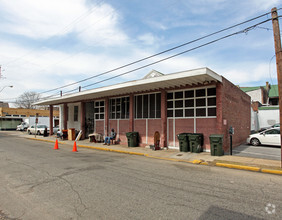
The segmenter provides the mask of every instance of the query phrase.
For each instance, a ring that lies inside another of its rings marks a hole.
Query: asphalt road
[[[243,144],[233,149],[233,155],[240,156],[249,157],[266,159],[277,160],[281,160],[281,147],[271,146],[262,145],[260,146],[254,146],[246,144]]]
[[[60,145],[60,150],[53,150],[54,144],[23,139],[15,136],[10,136],[6,133],[0,133],[0,219],[197,219],[201,220],[208,219],[282,219],[282,205],[281,194],[282,177],[274,175],[199,165],[153,159],[140,156],[98,151],[87,149],[78,149],[80,152],[72,152],[69,146]]]

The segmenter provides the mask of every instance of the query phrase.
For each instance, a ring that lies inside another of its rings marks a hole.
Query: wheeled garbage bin
[[[202,152],[203,140],[203,134],[201,133],[192,133],[194,134],[189,134],[188,137],[190,149],[191,153],[198,153]]]
[[[189,152],[189,146],[188,137],[188,133],[181,133],[177,135],[179,142],[179,148],[181,152]]]
[[[126,134],[128,141],[128,147],[138,147],[139,143],[138,136],[139,136],[138,132],[130,132],[126,133]]]
[[[220,156],[224,155],[223,146],[223,135],[215,134],[211,134],[213,135],[210,135],[209,140],[210,138],[211,155],[212,156]]]

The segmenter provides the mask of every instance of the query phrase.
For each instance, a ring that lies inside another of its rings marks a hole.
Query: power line
[[[164,61],[181,55],[208,45],[224,39],[235,35],[243,33],[247,33],[248,31],[252,30],[258,26],[271,20],[273,19],[268,19],[261,22],[246,28],[240,31],[227,35],[224,36],[214,40],[198,46],[184,51],[176,54],[159,60],[154,62],[134,69],[115,76],[99,81],[95,83],[90,84],[82,87],[82,88],[86,88],[90,86],[94,85],[113,79],[130,73],[153,65]],[[41,98],[41,100],[46,99],[57,96],[59,95],[56,92],[55,94],[51,95]],[[76,89],[72,89],[74,90],[71,90],[64,92],[64,94],[68,94],[78,90]],[[64,87],[60,87],[58,88],[62,88]],[[50,91],[55,91],[53,90],[52,90]],[[40,93],[38,94],[43,94],[41,93]]]
[[[255,20],[264,16],[268,15],[271,12],[269,12],[256,17],[237,24],[231,26],[212,33],[196,39],[182,44],[163,51],[146,57],[138,60],[121,66],[105,72],[86,78],[73,83],[72,83],[62,86],[52,89],[39,93],[42,94],[54,91],[74,85],[103,75],[119,70],[132,65],[149,59],[168,52],[182,47],[187,45],[193,43],[220,33],[233,28],[241,25]]]
[[[269,21],[273,19],[268,19],[261,22],[246,28],[240,31],[232,33],[233,34],[226,35],[222,37],[216,39],[206,43],[198,46],[181,52],[176,54],[159,60],[151,63],[134,69],[123,73],[97,82],[84,86],[81,88],[86,88],[109,80],[114,79],[121,76],[128,74],[147,67],[167,60],[181,55],[189,52],[214,43],[229,37],[239,34],[243,33],[247,33],[248,31],[252,30],[259,25],[260,25]],[[66,94],[71,93],[75,91],[77,91],[77,89],[72,89],[74,90],[71,90],[63,93]]]
[[[273,19],[269,19],[262,22],[258,23],[243,30],[217,39],[201,45],[196,47],[168,57],[144,66],[135,69],[118,75],[89,85],[82,87],[83,88],[89,87],[89,86],[113,79],[118,77],[144,68],[153,65],[180,55],[188,52],[216,42],[225,38],[230,37],[236,34],[243,33],[245,33],[261,24]],[[95,76],[89,77],[89,79],[97,77],[116,70],[121,69],[125,67],[142,61],[156,56],[183,46],[186,45],[190,44],[197,41],[208,37],[224,31],[235,27],[254,20],[269,14],[270,13],[266,13],[264,14],[256,17],[240,23],[221,30],[205,36],[197,39],[180,45],[172,48],[153,55],[149,56],[126,65],[116,68],[113,70],[108,71],[104,73],[99,74]],[[42,94],[48,92],[57,90],[61,88],[64,88],[71,85],[74,85],[80,82],[88,80],[88,78],[83,80],[82,80],[75,83],[71,83],[71,84],[59,87],[55,89],[49,90],[38,94]],[[56,94],[41,98],[42,99],[58,96],[57,92]],[[77,90],[78,89],[74,89],[66,92],[63,94],[67,94]],[[12,97],[11,99],[8,100],[12,100]]]
[[[93,45],[89,46],[88,46],[64,58],[39,70],[37,71],[39,72],[43,71],[47,69],[52,66],[55,66],[75,56],[91,47],[93,47]],[[80,16],[64,28],[63,30],[67,30],[69,26],[76,23],[81,20],[82,20],[82,18],[88,16],[94,12],[92,11],[94,7],[93,6],[86,14],[86,16],[84,14]],[[78,36],[88,29],[91,26],[98,23],[99,22],[112,14],[112,12],[111,12],[101,18],[95,22],[91,24],[85,28],[81,30],[78,34]],[[176,2],[176,1],[172,3],[166,6],[170,6],[177,3]],[[102,3],[104,1],[102,0],[100,2],[95,5],[97,5]],[[62,31],[58,33],[62,33],[65,31]],[[63,43],[70,41],[68,40]],[[58,35],[57,33],[56,35]]]

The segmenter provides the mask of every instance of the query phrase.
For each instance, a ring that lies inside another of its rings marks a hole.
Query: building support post
[[[67,126],[68,116],[68,108],[67,103],[64,103],[63,110],[63,121],[64,119],[63,124],[63,129],[66,130],[67,130]]]
[[[133,132],[134,130],[134,95],[132,94],[130,95],[129,104],[129,132]]]
[[[272,16],[272,20],[274,39],[275,53],[276,57],[277,75],[278,84],[279,98],[279,102],[280,120],[280,124],[282,124],[282,56],[281,39],[280,35],[279,24],[278,13],[276,8],[273,8],[271,11]],[[282,167],[282,147],[281,150],[281,162],[280,166]],[[281,145],[282,143],[282,136],[280,131],[280,135]]]
[[[86,114],[85,109],[85,102],[82,102],[80,103],[81,105],[80,118],[81,124],[80,128],[82,132],[81,140],[85,139],[86,135],[85,134],[86,130],[85,129],[85,114],[86,116],[85,112]]]
[[[164,90],[162,90],[161,93],[161,130],[161,145],[163,148],[167,148],[167,92]]]
[[[107,98],[109,97],[105,98],[105,110],[104,108],[105,114],[105,119],[104,117],[105,123],[105,129],[104,127],[105,133],[105,137],[108,136],[109,136],[109,128],[108,130],[109,126],[109,98]]]
[[[50,105],[49,112],[50,110],[49,119],[49,126],[50,130],[49,128],[49,134],[50,136],[53,135],[53,119],[54,121],[53,116],[53,105]]]

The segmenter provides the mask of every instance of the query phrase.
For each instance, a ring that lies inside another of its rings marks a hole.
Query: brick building
[[[39,118],[43,118],[49,117],[50,112],[49,110],[29,109],[22,108],[18,108],[0,107],[0,130],[16,130],[18,124],[19,125],[21,122],[32,119],[33,117],[35,121],[36,114]],[[59,110],[54,110],[53,113],[53,117],[54,125],[57,125],[59,122]]]
[[[83,138],[87,137],[90,133],[95,132],[107,135],[112,127],[117,133],[117,137],[123,145],[127,143],[126,132],[135,131],[139,132],[140,140],[140,146],[144,146],[153,144],[153,136],[155,131],[159,131],[161,138],[161,147],[178,148],[179,144],[177,134],[185,132],[192,133],[203,133],[204,137],[204,151],[210,151],[210,145],[209,138],[210,134],[224,134],[224,150],[228,152],[229,146],[229,137],[228,130],[230,126],[235,127],[235,133],[233,136],[233,145],[235,146],[245,142],[250,130],[250,97],[226,79],[207,68],[191,70],[165,75],[153,70],[141,80],[132,81],[94,89],[67,95],[57,98],[51,99],[36,103],[39,105],[50,105],[50,114],[52,115],[53,105],[60,105],[60,125],[62,129],[74,128],[83,131]]]

